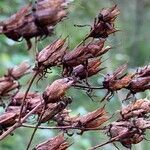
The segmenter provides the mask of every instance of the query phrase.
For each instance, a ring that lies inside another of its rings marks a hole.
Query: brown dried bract
[[[133,122],[125,121],[118,121],[120,122],[115,122],[111,123],[111,124],[108,130],[108,135],[109,135],[111,139],[110,138],[110,142],[118,141],[124,146],[131,149],[132,144],[136,144],[140,142],[144,139],[144,131],[137,126],[135,126]]]
[[[88,128],[93,128],[91,129],[97,128],[101,126],[103,124],[109,119],[104,108],[100,108],[92,112],[88,112],[90,113],[83,115],[85,116],[78,116],[80,115],[75,116],[71,116],[69,115],[70,111],[66,110],[65,110],[56,116],[55,117],[55,121],[57,121],[59,127],[60,126],[67,126],[78,127],[81,131],[82,132],[86,131],[86,128],[88,131]]]
[[[71,87],[71,86],[74,82],[73,78],[62,78],[64,79],[59,79],[54,81],[51,85],[47,86],[47,87],[44,93],[43,94],[43,99],[44,99],[46,103],[55,103],[60,101],[63,96],[64,96],[67,89]]]
[[[55,25],[65,17],[66,17],[67,13],[66,8],[67,1],[65,0],[41,0],[43,1],[38,1],[33,4],[31,4],[22,8],[22,9],[15,14],[11,16],[8,20],[2,22],[2,29],[1,33],[5,34],[7,37],[13,40],[17,41],[21,38],[24,38],[27,42],[29,50],[30,49],[32,45],[30,41],[31,38],[34,37],[39,37],[46,36],[52,34],[53,29]]]
[[[19,115],[20,109],[20,107],[12,106],[14,107],[9,108],[6,113],[5,111],[4,113],[0,115],[0,123],[1,127],[3,127],[5,129],[11,126],[17,122],[17,119]]]
[[[146,77],[135,77],[130,83],[127,88],[128,89],[130,90],[131,94],[135,94],[139,92],[143,92],[150,89],[150,76]]]
[[[63,135],[64,134],[61,134],[44,142],[38,145],[33,149],[37,150],[66,150],[70,145],[69,144],[65,139]]]

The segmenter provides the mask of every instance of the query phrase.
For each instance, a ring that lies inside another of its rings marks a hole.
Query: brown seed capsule
[[[39,52],[36,58],[37,64],[37,69],[45,69],[49,67],[55,66],[61,64],[63,57],[66,51],[66,46],[64,46],[66,39],[62,40],[63,39],[59,39],[57,40],[43,49],[41,52]]]
[[[81,64],[85,66],[86,69],[87,67],[89,58],[93,58],[101,56],[107,52],[111,47],[102,48],[104,47],[104,44],[105,40],[100,40],[95,42],[94,43],[90,43],[86,45],[77,47],[77,48],[72,51],[68,52],[64,55],[63,62],[64,70],[64,74],[66,74],[70,75],[70,74],[72,71],[73,67],[77,66]]]
[[[150,111],[150,101],[146,99],[140,99],[136,101],[136,102],[129,105],[122,109],[120,112],[123,119],[129,119],[135,117],[143,117],[144,115],[149,113]]]
[[[90,61],[89,60],[88,65],[86,69],[85,66],[81,65],[79,65],[73,68],[73,72],[72,73],[74,76],[79,78],[80,79],[85,79],[86,77],[90,77],[96,74],[100,71],[104,69],[105,68],[100,68],[101,62],[99,59],[94,59]]]
[[[8,69],[8,73],[9,74],[5,75],[13,78],[16,80],[20,78],[26,74],[30,72],[29,71],[30,65],[26,62],[22,62],[19,66],[12,68]]]
[[[90,112],[87,114],[83,116],[77,118],[77,119],[80,123],[81,126],[87,128],[96,128],[100,126],[109,119],[108,118],[108,117],[105,110],[103,109],[105,108],[100,108],[92,112]]]
[[[0,77],[0,95],[3,96],[7,96],[9,92],[14,91],[12,90],[17,90],[19,87],[19,83],[17,81],[13,80],[9,79],[11,78],[6,77],[2,77],[1,79]]]
[[[64,96],[67,89],[71,87],[71,86],[74,82],[73,78],[62,78],[64,79],[59,79],[54,81],[51,85],[48,86],[43,94],[43,99],[44,99],[46,103],[55,103],[59,101],[60,101],[60,99]]]
[[[99,38],[107,38],[108,36],[109,35],[119,30],[115,29],[114,24],[114,22],[120,12],[119,11],[116,4],[115,6],[114,6],[110,8],[109,8],[101,9],[103,10],[99,13],[98,17],[95,20],[94,24],[89,35],[88,36],[88,37]]]

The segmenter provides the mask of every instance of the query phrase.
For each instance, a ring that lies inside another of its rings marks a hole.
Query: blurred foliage
[[[74,26],[74,24],[89,24],[93,21],[95,16],[103,7],[107,7],[113,5],[114,3],[118,5],[120,9],[121,13],[118,20],[116,25],[120,31],[113,35],[107,40],[107,44],[112,45],[114,48],[105,56],[104,60],[104,66],[108,66],[106,70],[102,72],[103,74],[110,73],[118,66],[122,64],[127,62],[129,66],[129,71],[138,66],[142,66],[148,64],[150,60],[150,44],[149,39],[150,31],[149,27],[150,27],[150,0],[82,0],[74,0],[71,4],[69,10],[69,15],[67,19],[66,19],[58,25],[57,25],[54,36],[48,38],[42,41],[37,42],[39,51],[56,38],[60,37],[65,37],[69,36],[68,41],[70,49],[80,42],[90,29],[89,27],[79,28]],[[27,51],[26,45],[25,41],[18,43],[6,38],[7,37],[0,35],[0,73],[1,77],[6,71],[6,68],[11,67],[20,63],[21,61],[26,60],[33,64],[35,56],[35,47],[33,47],[31,51]],[[76,89],[75,90],[71,89],[68,94],[73,98],[73,102],[70,107],[73,111],[72,112],[73,115],[78,113],[83,114],[89,111],[93,111],[96,107],[100,107],[98,102],[93,102],[86,95],[84,91],[83,92]],[[16,131],[14,136],[10,136],[1,142],[0,143],[0,149],[5,150],[14,150],[18,149],[21,150],[25,149],[25,148],[33,130],[29,129],[21,128]],[[106,136],[100,132],[94,132],[90,133],[88,132],[81,136],[75,134],[72,138],[74,142],[70,150],[84,150],[92,146],[107,140],[109,139]],[[16,12],[20,7],[30,2],[32,0],[0,0],[0,19],[1,21],[7,18],[12,14]],[[110,115],[120,108],[121,104],[119,100],[124,98],[124,92],[120,92],[115,95],[107,105],[106,108]],[[59,68],[55,69],[52,69],[52,73],[48,75],[48,78],[44,80],[39,82],[35,89],[42,92],[48,82],[49,83],[53,80],[60,77],[60,69]],[[38,130],[34,139],[33,145],[35,145],[47,138],[53,136],[55,132],[44,130]],[[134,149],[139,150],[149,150],[150,144],[145,141],[133,147]],[[101,84],[102,77],[99,73],[98,77],[93,77],[90,79],[90,83],[97,86]],[[105,91],[96,91],[93,92],[95,100],[98,101],[103,96]],[[113,145],[109,144],[104,147],[99,149],[112,150],[116,148]],[[150,97],[150,92],[148,91],[144,94],[140,94],[136,97],[143,97],[147,96]],[[26,77],[22,82],[26,85],[27,81],[30,77]],[[119,145],[120,149],[125,149],[120,145]]]

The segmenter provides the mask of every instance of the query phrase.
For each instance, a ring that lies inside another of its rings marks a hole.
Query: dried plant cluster
[[[138,93],[150,89],[150,66],[148,65],[139,69],[133,73],[127,74],[127,65],[125,64],[119,67],[111,74],[107,74],[104,78],[100,87],[92,87],[87,79],[92,76],[97,74],[106,67],[102,67],[102,56],[113,48],[110,46],[104,46],[108,36],[118,31],[115,26],[115,21],[119,13],[117,5],[110,8],[105,8],[101,10],[95,20],[90,32],[87,35],[72,51],[69,51],[66,39],[58,39],[47,46],[36,55],[35,65],[32,67],[26,62],[21,63],[18,67],[8,69],[8,72],[4,76],[0,78],[0,96],[3,106],[5,109],[4,113],[0,115],[0,124],[1,128],[0,135],[0,141],[20,127],[34,128],[34,131],[27,147],[28,150],[29,148],[37,128],[48,129],[56,129],[63,133],[38,145],[33,149],[38,150],[65,150],[72,145],[65,137],[64,134],[70,136],[74,134],[75,129],[81,131],[77,133],[81,135],[85,132],[95,130],[107,133],[110,138],[110,140],[105,143],[96,146],[90,149],[93,150],[110,143],[119,142],[124,146],[131,149],[132,144],[136,144],[140,142],[144,139],[145,131],[150,128],[150,122],[148,118],[150,111],[150,102],[146,99],[140,99],[135,101],[119,111],[119,117],[115,122],[110,122],[111,116],[105,111],[105,107],[108,101],[113,96],[115,92],[126,88],[129,92],[126,96],[126,100]],[[32,47],[30,40],[32,37],[41,39],[44,36],[48,38],[52,33],[56,24],[62,20],[67,14],[67,0],[37,0],[36,2],[24,7],[5,21],[1,22],[1,34],[5,35],[9,38],[17,41],[23,38],[27,41],[28,48]],[[68,105],[74,100],[66,95],[66,91],[72,87],[86,90],[89,95],[88,91],[106,89],[107,91],[106,95],[100,100],[106,102],[105,106],[88,113],[83,116],[79,115],[75,116],[70,115],[71,110],[68,109]],[[47,86],[41,95],[39,92],[29,90],[36,79],[39,80],[48,73],[48,69],[52,67],[62,67],[62,78],[56,80]],[[27,89],[23,92],[19,79],[27,74],[33,75],[32,76]],[[29,124],[28,119],[31,115],[36,116],[36,120],[37,124]],[[45,126],[40,126],[41,123],[46,123],[52,120],[55,124],[55,127]],[[71,135],[70,130],[74,131]],[[9,102],[6,106],[6,101]]]

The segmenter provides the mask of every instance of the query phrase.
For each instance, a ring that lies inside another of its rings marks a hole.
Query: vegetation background
[[[119,8],[121,13],[117,21],[116,25],[120,31],[113,35],[107,40],[107,44],[114,47],[109,53],[104,56],[103,60],[109,59],[102,64],[107,67],[102,73],[104,74],[110,73],[116,68],[120,65],[124,63],[128,63],[129,70],[127,71],[131,72],[139,66],[143,66],[149,64],[150,60],[150,43],[149,39],[150,31],[150,0],[73,0],[69,8],[69,17],[65,20],[57,25],[54,36],[48,38],[38,43],[38,49],[40,50],[55,39],[59,37],[65,37],[69,35],[68,43],[69,42],[70,49],[80,42],[90,29],[87,27],[82,28],[74,27],[74,24],[90,24],[93,22],[94,18],[103,7],[108,7],[117,4]],[[29,51],[27,49],[25,41],[18,43],[11,40],[2,35],[0,37],[0,77],[6,72],[6,68],[12,67],[18,64],[24,60],[28,60],[32,64],[34,63],[35,55],[35,48]],[[71,89],[68,93],[73,99],[73,102],[70,107],[73,115],[79,114],[85,114],[85,113],[93,110],[102,105],[97,102],[92,102],[86,95],[84,91]],[[25,128],[20,128],[15,132],[14,136],[9,136],[4,140],[0,142],[0,150],[24,150],[28,142],[33,130]],[[73,137],[69,138],[70,140],[74,142],[70,149],[71,150],[84,150],[92,146],[105,141],[109,139],[105,135],[100,132],[88,132],[80,136],[75,133]],[[0,0],[0,21],[4,20],[14,13],[21,7],[25,5],[32,0]],[[110,115],[123,106],[120,100],[124,98],[127,91],[121,91],[114,96],[107,105],[106,108]],[[51,74],[49,74],[47,79],[40,81],[38,85],[32,88],[38,91],[42,92],[46,85],[55,79],[60,77],[60,68],[53,68]],[[37,144],[43,141],[49,137],[53,137],[58,132],[47,130],[41,130],[39,129],[36,134],[33,143],[32,147]],[[144,141],[132,147],[135,150],[149,150],[150,144],[148,141]],[[101,84],[101,81],[104,77],[100,74],[95,76],[90,79],[90,83],[97,86]],[[106,91],[94,91],[95,100],[100,100]],[[150,98],[150,91],[137,95],[138,98],[143,98],[147,97]],[[108,150],[112,150],[116,148],[110,144],[99,149]],[[29,76],[23,78],[22,82],[25,90],[28,79],[31,77]],[[119,144],[120,149],[123,150],[124,148]],[[147,134],[147,138],[150,139],[150,134]],[[31,122],[35,119],[30,117]],[[0,108],[1,114],[4,110]]]

